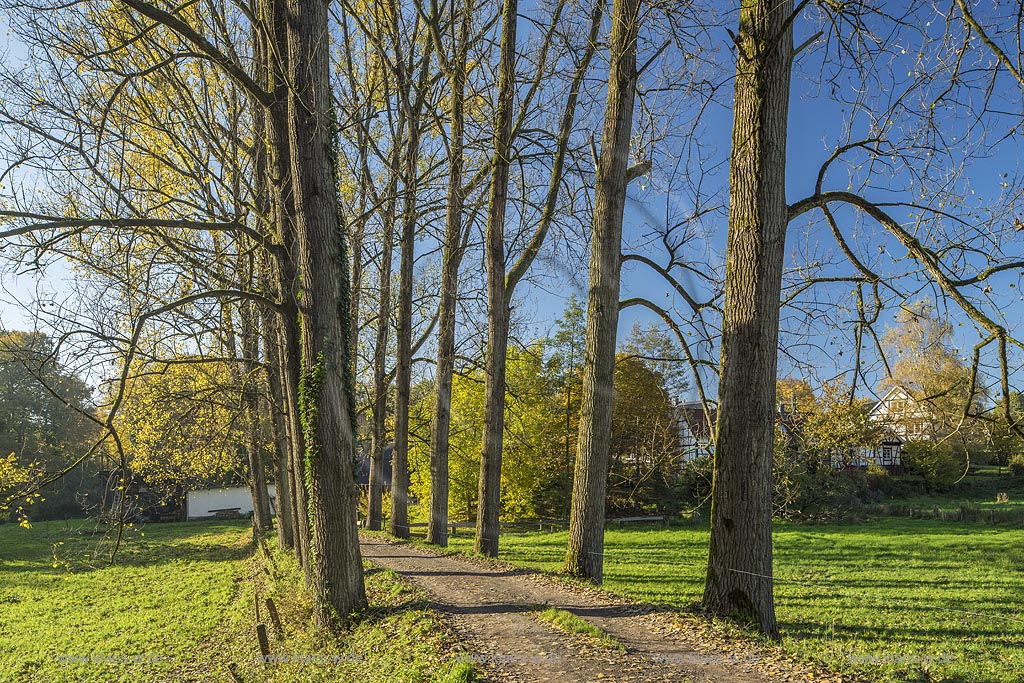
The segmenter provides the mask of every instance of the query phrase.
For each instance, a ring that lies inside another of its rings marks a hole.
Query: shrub
[[[1014,476],[1024,476],[1024,455],[1018,454],[1011,459],[1008,466],[1011,474]]]
[[[867,485],[874,491],[880,491],[887,492],[889,487],[890,474],[886,468],[876,464],[869,464],[866,470],[866,475]]]
[[[998,464],[998,454],[990,450],[975,446],[969,448],[970,461],[972,468],[985,465]]]
[[[966,459],[963,453],[957,451],[950,442],[908,441],[903,448],[903,461],[913,472],[921,476],[925,484],[926,492],[931,493],[948,489],[963,474],[966,464]]]
[[[707,499],[710,495],[713,465],[713,459],[709,456],[701,456],[685,463],[674,484],[672,497],[676,504],[676,510],[670,510],[667,514],[674,514],[685,508],[689,508]]]
[[[862,511],[864,501],[876,499],[878,494],[870,489],[866,475],[862,472],[837,469],[811,456],[791,453],[781,449],[776,449],[773,472],[775,514],[785,519],[819,521],[835,521],[858,517]]]

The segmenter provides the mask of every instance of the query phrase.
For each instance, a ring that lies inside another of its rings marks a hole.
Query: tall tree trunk
[[[408,123],[409,135],[407,141],[404,176],[404,192],[399,291],[399,312],[397,332],[395,443],[392,464],[392,513],[390,521],[390,534],[402,538],[409,538],[408,500],[409,478],[408,461],[409,439],[409,420],[412,361],[412,308],[415,253],[415,231],[417,216],[418,167],[420,147],[420,115],[426,96],[430,74],[432,44],[428,42],[422,60],[421,72],[416,83],[412,83],[411,75],[397,59],[400,86]],[[396,43],[399,39],[397,23],[393,27]]]
[[[612,414],[615,355],[619,307],[622,226],[628,178],[630,143],[637,75],[636,48],[638,25],[638,0],[615,0],[613,8],[608,92],[600,158],[596,173],[589,293],[579,436],[570,515],[570,531],[565,568],[568,573],[600,582],[603,576],[604,520]]]
[[[282,246],[275,263],[282,306],[279,311],[279,342],[281,375],[287,431],[289,438],[289,489],[293,527],[294,552],[303,570],[304,582],[308,588],[312,583],[312,573],[309,561],[310,533],[304,462],[305,440],[299,413],[299,387],[302,354],[298,307],[299,280],[297,271],[298,253],[296,226],[296,209],[291,164],[291,145],[289,137],[289,111],[287,15],[284,0],[267,0],[262,7],[264,20],[268,26],[268,40],[273,41],[273,48],[267,51],[269,61],[268,76],[271,80],[268,89],[273,95],[267,118],[267,137],[269,142],[271,183],[279,241]]]
[[[257,528],[262,532],[269,530],[271,525],[271,515],[265,470],[258,435],[259,413],[259,395],[258,391],[259,363],[258,359],[259,339],[256,324],[256,312],[251,302],[242,302],[239,306],[239,315],[241,327],[241,353],[240,371],[243,410],[245,417],[245,443],[249,458],[254,496],[254,518]]]
[[[291,471],[290,490],[294,524],[295,553],[303,570],[305,585],[309,586],[313,583],[310,562],[310,523],[305,468],[305,437],[300,416],[300,387],[302,348],[298,318],[297,280],[293,274],[286,278],[287,288],[281,315],[281,347],[283,351],[283,383],[286,398],[288,431],[292,444],[290,451]]]
[[[282,380],[279,326],[275,312],[265,311],[263,317],[263,336],[266,378],[269,390],[268,415],[274,447],[274,461],[276,488],[278,541],[281,548],[288,549],[295,547],[294,514],[292,498],[292,475],[289,454],[290,447],[286,417],[287,406]]]
[[[357,224],[349,231],[352,269],[351,274],[351,292],[349,318],[349,336],[354,349],[358,347],[360,328],[359,309],[363,283],[363,274],[364,270],[363,257],[365,233],[365,219],[366,195],[365,185],[360,189],[359,212],[361,217]],[[352,371],[353,377],[358,377],[358,353],[352,353]],[[361,146],[360,155],[366,155],[365,146]],[[363,177],[360,184],[370,182]]]
[[[357,496],[354,478],[354,419],[348,317],[350,288],[346,236],[339,216],[330,78],[330,39],[327,4],[324,0],[287,0],[288,20],[289,111],[292,178],[295,196],[300,271],[303,289],[300,304],[302,324],[302,361],[301,408],[305,439],[311,534],[310,563],[313,573],[314,618],[320,626],[330,625],[366,603],[357,528]]]
[[[498,553],[501,469],[503,442],[507,345],[510,314],[509,304],[506,296],[504,232],[511,147],[513,98],[515,86],[516,31],[518,18],[518,0],[505,0],[503,8],[497,102],[495,121],[493,167],[485,242],[489,325],[481,467],[480,471],[475,551],[495,558]]]
[[[389,524],[389,532],[396,537],[409,538],[408,501],[409,474],[408,469],[409,420],[412,359],[412,294],[415,234],[416,206],[415,198],[418,151],[418,121],[412,116],[410,124],[405,174],[404,200],[399,283],[399,313],[396,333],[397,347],[395,390],[395,438],[392,458],[391,513]]]
[[[358,348],[360,328],[360,300],[362,292],[364,267],[363,259],[369,186],[372,181],[368,172],[368,133],[363,124],[357,128],[357,141],[360,173],[359,180],[358,221],[354,221],[350,227],[349,233],[351,256],[350,330],[349,335],[354,348]],[[352,353],[353,377],[358,377],[358,353]],[[368,118],[372,102],[366,104],[366,117]]]
[[[590,35],[583,56],[578,62],[562,114],[552,166],[551,176],[540,220],[524,251],[506,273],[502,223],[504,219],[508,174],[508,156],[514,131],[509,127],[503,130],[504,121],[501,117],[503,96],[509,94],[500,86],[514,81],[513,65],[505,60],[514,58],[515,44],[514,27],[511,36],[503,33],[501,78],[508,74],[507,80],[499,80],[499,115],[496,130],[496,152],[486,247],[488,268],[489,328],[489,354],[485,408],[484,453],[481,466],[480,510],[488,515],[478,514],[478,549],[485,554],[497,555],[501,448],[504,419],[504,386],[511,303],[515,288],[527,273],[540,252],[555,216],[564,163],[570,141],[579,93],[594,53],[604,8],[603,0],[597,0],[593,8]],[[563,7],[559,6],[552,18],[552,29],[540,50],[540,66],[536,78],[540,79],[542,66]],[[508,14],[503,17],[503,29],[507,26]]]
[[[388,341],[390,327],[392,260],[394,245],[394,230],[395,208],[399,170],[398,149],[397,144],[391,158],[391,175],[387,191],[386,207],[382,214],[383,231],[378,281],[378,313],[373,365],[374,384],[373,415],[368,493],[367,529],[381,531],[383,522],[383,509],[384,453],[387,441],[386,434],[386,421],[389,380],[387,371]]]
[[[428,542],[444,547],[448,543],[449,441],[452,389],[455,355],[456,308],[458,297],[458,274],[463,254],[462,243],[462,215],[465,198],[463,187],[465,90],[467,63],[468,36],[472,15],[472,7],[468,2],[461,11],[461,20],[450,75],[450,110],[449,171],[445,239],[443,248],[437,347],[437,362],[430,448],[430,512],[427,537]],[[454,24],[459,13],[453,1],[451,20]]]
[[[285,420],[286,407],[281,379],[277,311],[268,307],[260,307],[257,311],[261,321],[265,360],[264,366],[269,395],[265,402],[273,445],[275,478],[277,493],[276,516],[279,548],[288,549],[294,547],[293,514],[291,507],[291,472],[288,463],[290,445]],[[259,137],[254,147],[254,167],[257,209],[262,220],[271,233],[279,214],[275,211],[274,184],[271,174],[271,134],[268,112],[259,103],[253,103],[253,127]],[[254,28],[254,64],[257,82],[270,91],[275,79],[268,36],[261,30]],[[264,253],[259,261],[258,288],[274,299],[281,299],[280,281],[276,275],[272,254]]]
[[[787,219],[785,184],[788,105],[793,50],[791,20],[793,0],[748,0],[742,4],[737,51],[730,185],[730,202],[717,435],[712,491],[711,535],[704,607],[719,615],[736,615],[754,621],[764,633],[775,637],[778,631],[774,610],[772,568],[772,463],[780,293]]]

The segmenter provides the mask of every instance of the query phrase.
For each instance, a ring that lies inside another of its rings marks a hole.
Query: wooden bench
[[[610,522],[615,522],[621,528],[625,523],[644,522],[659,522],[667,525],[667,519],[663,516],[638,516],[636,517],[626,517],[611,519],[607,520]]]
[[[235,508],[213,509],[209,510],[209,512],[213,513],[214,517],[218,519],[236,519],[242,516],[240,512],[241,508],[239,507],[233,507]]]

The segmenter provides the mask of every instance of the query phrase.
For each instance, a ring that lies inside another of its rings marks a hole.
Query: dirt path
[[[549,681],[591,683],[597,680],[611,682],[774,683],[788,679],[768,675],[759,668],[757,654],[736,650],[735,646],[712,649],[667,617],[635,605],[615,602],[561,585],[549,577],[529,571],[497,568],[471,558],[448,556],[417,546],[389,541],[379,537],[362,536],[361,549],[365,560],[398,572],[421,588],[429,596],[432,606],[445,614],[476,663],[493,680],[514,683]],[[598,645],[589,638],[568,634],[536,618],[531,608],[543,604],[565,609],[603,629],[626,647],[626,653]]]

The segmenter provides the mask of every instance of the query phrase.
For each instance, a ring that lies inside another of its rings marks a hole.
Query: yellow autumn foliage
[[[224,479],[242,466],[238,445],[243,437],[244,419],[238,404],[238,392],[232,385],[232,374],[223,362],[173,364],[148,372],[138,372],[130,384],[123,407],[119,412],[116,424],[128,455],[131,469],[152,486],[165,488],[197,482],[216,482]]]

